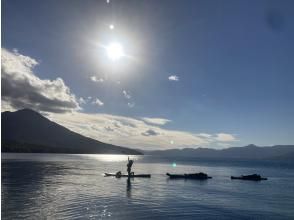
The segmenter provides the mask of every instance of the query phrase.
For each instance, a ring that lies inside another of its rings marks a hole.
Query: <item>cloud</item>
[[[167,119],[161,118],[150,118],[144,117],[141,119],[150,124],[161,125],[165,125],[167,123],[172,121]]]
[[[98,82],[103,83],[104,81],[104,79],[102,78],[97,78],[96,76],[92,76],[90,77],[91,81],[96,82],[97,82],[100,83]]]
[[[123,94],[126,99],[131,99],[131,95],[125,90],[123,90]]]
[[[134,102],[131,102],[127,103],[127,104],[129,108],[133,108],[135,105],[135,103]]]
[[[29,108],[46,113],[46,117],[76,132],[84,135],[104,142],[122,146],[147,149],[162,149],[192,147],[202,146],[205,147],[220,147],[225,146],[238,140],[231,134],[225,133],[212,134],[202,133],[195,133],[184,131],[164,129],[160,126],[170,122],[170,120],[161,118],[149,118],[145,117],[137,119],[133,118],[106,114],[89,114],[76,111],[82,108],[78,104],[90,103],[100,106],[105,104],[97,98],[90,97],[77,99],[75,96],[65,84],[61,78],[57,78],[56,80],[42,79],[36,76],[33,70],[38,63],[35,59],[20,54],[15,50],[11,52],[2,48],[2,73],[1,77],[2,81],[2,97],[1,102],[2,106],[2,110],[15,110],[23,108]],[[129,99],[128,105],[131,109],[136,104]],[[126,91],[124,95],[130,95]]]
[[[10,105],[10,103],[6,101],[2,100],[1,101],[1,112],[10,111],[14,111],[18,110],[16,109]]]
[[[157,132],[151,129],[148,129],[147,131],[140,133],[144,136],[156,136],[160,134],[160,133]]]
[[[172,75],[168,77],[169,81],[179,81],[179,77],[176,75]]]
[[[127,117],[105,114],[90,114],[79,112],[72,112],[74,113],[60,114],[51,113],[48,117],[52,120],[76,132],[84,135],[104,142],[122,146],[145,149],[145,150],[158,149],[183,148],[188,147],[196,147],[200,146],[205,147],[223,148],[217,144],[220,143],[231,143],[231,141],[227,140],[229,142],[221,142],[216,140],[217,134],[212,134],[208,137],[195,133],[183,131],[164,129],[158,126],[146,123],[144,120]]]
[[[133,108],[135,106],[135,102],[133,102],[131,101],[132,95],[131,97],[130,93],[125,90],[122,91],[124,92],[122,92],[125,98],[129,100],[129,102],[127,104],[129,108]]]
[[[233,135],[225,133],[219,133],[217,134],[216,135],[215,140],[222,142],[228,142],[237,141],[237,140]]]
[[[107,131],[111,131],[111,132],[115,130],[109,126],[103,128]]]
[[[93,105],[103,106],[104,104],[102,101],[97,98],[93,101],[92,102]]]
[[[62,113],[81,109],[75,96],[65,84],[61,77],[54,80],[44,79],[43,80],[36,76],[32,69],[39,63],[35,59],[21,54],[15,49],[11,52],[3,48],[1,50],[2,54],[1,59],[2,63],[1,68],[2,72],[1,76],[2,96],[2,100],[6,105],[10,105],[12,109],[30,108],[38,111]]]
[[[87,102],[87,100],[82,97],[80,97],[78,102],[80,103],[78,104],[86,104]]]
[[[206,138],[211,138],[213,136],[210,134],[205,133],[201,133],[198,135]]]

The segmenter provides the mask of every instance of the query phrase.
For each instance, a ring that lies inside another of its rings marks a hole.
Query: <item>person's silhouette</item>
[[[133,160],[130,160],[128,156],[128,160],[127,169],[128,177],[129,179],[132,174],[131,169],[131,168],[133,164]]]

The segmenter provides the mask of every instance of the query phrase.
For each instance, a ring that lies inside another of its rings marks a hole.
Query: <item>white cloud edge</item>
[[[172,75],[168,77],[168,80],[171,81],[179,81],[179,77],[176,75]]]
[[[127,90],[122,90],[124,91],[122,92],[125,98],[127,99],[131,99],[132,97],[129,92],[125,91]]]
[[[91,76],[90,79],[91,81],[99,83],[103,83],[105,80],[102,78],[98,78],[95,76]]]
[[[99,99],[97,98],[91,102],[93,105],[102,106],[104,106],[104,102],[103,102]]]
[[[171,122],[171,120],[163,118],[154,118],[142,117],[141,119],[146,122],[150,124],[159,125],[164,125],[170,122]]]

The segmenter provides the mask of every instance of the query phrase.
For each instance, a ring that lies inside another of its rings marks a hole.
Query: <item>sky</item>
[[[72,130],[101,141],[118,145],[148,150],[193,147],[205,147],[218,149],[253,144],[264,146],[279,144],[294,144],[294,17],[292,0],[275,1],[205,0],[186,0],[182,1],[170,0],[61,0],[42,1],[32,0],[3,0],[1,22],[2,29],[1,62],[1,97],[2,111],[26,108],[34,109],[50,119]]]

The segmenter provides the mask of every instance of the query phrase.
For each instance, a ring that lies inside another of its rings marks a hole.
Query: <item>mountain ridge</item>
[[[48,119],[39,113],[29,109],[24,109],[13,112],[6,111],[1,113],[2,119],[1,125],[2,131],[1,130],[2,139],[1,143],[2,147],[1,152],[17,152],[48,153],[78,153],[82,154],[86,153],[109,154],[141,154],[141,152],[131,149],[101,142],[74,132]]]
[[[144,154],[149,155],[153,155],[169,157],[177,157],[198,158],[203,158],[212,159],[225,158],[230,159],[228,158],[241,159],[281,159],[279,160],[285,159],[289,160],[290,159],[294,159],[294,145],[284,145],[264,146],[262,147],[251,144],[243,147],[234,147],[222,149],[215,149],[199,147],[200,148],[190,148],[176,149],[162,150],[148,151],[144,151]]]

